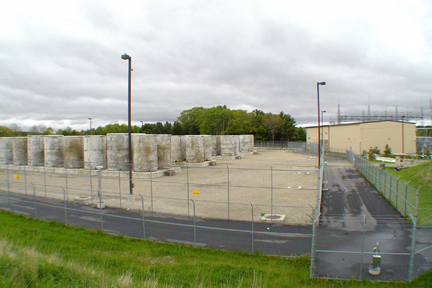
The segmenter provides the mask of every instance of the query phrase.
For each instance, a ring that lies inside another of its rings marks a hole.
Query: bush
[[[386,144],[385,147],[384,151],[383,151],[385,156],[388,156],[392,154],[392,150],[389,145],[390,144]]]
[[[379,150],[377,146],[373,147],[375,148],[370,147],[368,153],[368,159],[370,160],[372,160],[376,157],[373,155],[377,154],[379,155],[381,151]]]

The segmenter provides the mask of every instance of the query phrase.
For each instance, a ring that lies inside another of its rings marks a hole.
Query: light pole
[[[324,114],[326,111],[324,110],[322,111],[321,112],[321,133],[322,137],[323,149],[325,152],[324,137]]]
[[[90,127],[90,133],[91,135],[92,127],[92,118],[87,118],[89,119]]]
[[[326,85],[326,82],[317,82],[317,99],[318,123],[318,169],[319,169],[321,161],[320,162],[321,152],[321,145],[320,128],[320,105],[319,90],[319,86],[322,85]]]
[[[402,124],[402,153],[404,153],[404,120],[405,116],[401,116]]]
[[[129,171],[129,187],[130,195],[134,194],[133,193],[132,163],[131,134],[131,70],[132,72],[131,63],[131,57],[125,53],[121,57],[121,59],[126,60],[128,60],[129,63],[128,68],[128,145],[129,161],[128,165]]]

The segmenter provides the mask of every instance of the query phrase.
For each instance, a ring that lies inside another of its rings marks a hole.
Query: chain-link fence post
[[[362,240],[362,247],[361,254],[360,267],[360,271],[359,280],[362,280],[363,266],[364,249],[365,243],[365,239],[366,221],[366,217],[363,213],[363,223]]]
[[[404,211],[405,209],[404,215],[407,216],[407,208],[408,198],[407,200],[408,192],[408,183],[412,180],[407,181],[409,182],[405,182],[405,206]]]
[[[46,177],[46,167],[44,162],[44,169],[43,173],[44,177],[44,184],[45,198],[47,197],[47,192]]]
[[[92,205],[93,203],[93,192],[92,177],[91,162],[89,160],[89,177],[90,193],[90,199]]]
[[[311,248],[310,267],[310,273],[309,277],[311,278],[315,276],[316,262],[316,257],[315,253],[316,245],[316,233],[317,219],[319,218],[317,218],[313,220],[312,225],[312,235]]]
[[[9,165],[7,162],[6,167],[6,173],[7,181],[6,179],[7,184],[7,188],[8,202],[9,210],[11,210],[11,206],[10,189],[9,172]]]
[[[410,215],[412,222],[412,227],[411,246],[411,250],[409,263],[408,276],[408,280],[410,283],[413,279],[413,272],[414,264],[415,252],[416,236],[417,224],[417,220],[418,220],[416,216],[414,218],[411,213],[411,215]]]
[[[153,174],[152,170],[153,169],[149,169],[150,173],[149,171],[150,175],[150,192],[151,208],[152,213],[153,211],[153,189],[152,174]],[[149,165],[151,165],[150,163]],[[151,166],[149,167],[151,168]]]
[[[256,252],[254,250],[254,206],[252,202],[251,205],[251,253],[252,253]]]
[[[68,177],[67,168],[65,165],[64,169],[65,175],[65,185],[66,193],[68,196]]]
[[[271,216],[271,222],[273,222],[273,213],[274,199],[273,182],[273,169],[274,168],[270,167],[271,177],[271,214],[270,212]]]
[[[66,193],[66,191],[64,187],[62,186],[59,187],[63,190],[64,207],[65,223],[67,226],[68,224],[67,209]]]
[[[230,218],[230,176],[229,167],[227,164],[227,209],[228,221]]]
[[[103,204],[104,204],[102,200],[101,182],[101,169],[99,169],[97,170],[98,182],[97,194],[98,198],[98,203],[100,218],[101,231],[103,231],[104,230],[103,225],[103,216],[102,212]]]
[[[193,204],[193,229],[194,245],[196,245],[196,214],[195,205],[195,201],[196,200],[192,199],[191,200]]]
[[[146,239],[146,233],[145,224],[145,220],[144,203],[144,199],[143,195],[139,194],[140,198],[141,196],[142,210],[142,225],[143,239]]]
[[[24,168],[24,176],[25,190],[25,195],[27,195],[27,179],[26,170],[26,166],[22,167]]]
[[[32,183],[31,183],[33,187],[33,194],[34,210],[35,210],[34,217],[37,218],[37,212],[36,197],[36,189],[34,184]]]
[[[190,217],[190,206],[189,189],[189,168],[187,163],[186,163],[187,185],[186,184],[187,190],[187,196],[186,194],[188,209],[188,217]]]

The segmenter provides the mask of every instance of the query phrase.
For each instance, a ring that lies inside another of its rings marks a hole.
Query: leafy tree
[[[172,128],[172,134],[175,135],[182,135],[183,133],[181,124],[177,121],[175,121]]]
[[[253,133],[254,129],[253,124],[253,120],[254,120],[251,114],[248,114],[246,110],[235,110],[233,111],[232,112],[232,117],[229,121],[226,129],[225,134],[238,135],[245,134],[249,134]]]
[[[283,123],[282,120],[279,115],[274,115],[270,113],[269,113],[265,115],[263,124],[266,129],[266,130],[271,136],[273,143],[275,139],[275,134],[280,132],[282,128]]]
[[[46,135],[50,135],[54,134],[54,132],[53,128],[50,127],[46,128],[46,130],[41,134]]]
[[[205,110],[203,107],[194,107],[193,109],[187,110],[182,111],[180,117],[179,115],[178,120],[182,126],[182,128],[183,132],[187,135],[199,135],[200,133],[200,125],[202,118],[202,116]]]
[[[80,135],[81,133],[75,130],[71,129],[71,127],[67,127],[66,129],[61,129],[56,132],[56,134],[60,135],[69,136],[76,135]]]
[[[13,130],[8,127],[4,126],[0,126],[0,137],[12,137],[14,134]]]
[[[200,129],[200,134],[207,135],[216,135],[227,134],[226,131],[228,124],[228,122],[232,119],[233,115],[233,111],[232,111],[225,106],[218,106],[214,107],[205,109],[203,113],[201,118]]]

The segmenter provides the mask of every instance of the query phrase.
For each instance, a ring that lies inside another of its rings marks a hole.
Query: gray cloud
[[[420,113],[421,106],[427,111],[432,86],[430,80],[431,70],[432,24],[431,5],[426,1],[419,0],[408,5],[398,1],[391,9],[384,9],[384,4],[369,10],[371,3],[367,1],[354,9],[337,1],[330,1],[327,6],[310,8],[298,2],[224,1],[130,1],[122,2],[93,0],[69,4],[66,9],[56,5],[41,4],[22,10],[15,8],[13,16],[1,15],[14,29],[0,32],[0,125],[16,123],[22,126],[42,122],[61,129],[70,124],[80,129],[87,128],[89,116],[100,125],[111,123],[125,122],[127,115],[127,63],[119,58],[125,51],[132,56],[133,72],[132,77],[133,121],[174,121],[182,110],[198,106],[226,105],[233,109],[256,109],[276,113],[283,111],[291,115],[300,123],[314,122],[316,118],[316,81],[328,81],[321,89],[321,104],[327,119],[336,118],[338,102],[344,114],[362,114],[370,106],[374,112],[394,111],[396,104],[401,113]]]

